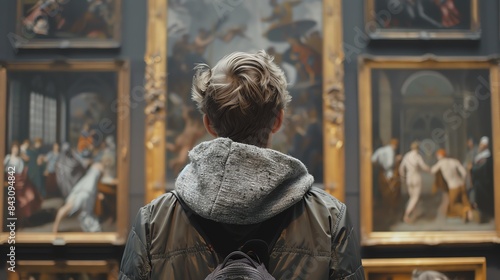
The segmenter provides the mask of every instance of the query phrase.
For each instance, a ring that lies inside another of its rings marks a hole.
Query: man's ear
[[[213,130],[210,120],[206,114],[203,117],[203,122],[206,129],[208,133],[215,137],[218,137],[217,133]]]
[[[273,132],[271,133],[276,133],[281,127],[283,123],[284,115],[284,111],[285,110],[281,109],[277,117],[276,118],[274,125],[271,131]]]

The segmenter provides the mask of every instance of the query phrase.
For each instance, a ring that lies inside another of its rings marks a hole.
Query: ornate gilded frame
[[[375,0],[365,0],[365,26],[367,29],[368,34],[371,39],[396,39],[400,40],[417,39],[428,40],[430,39],[437,40],[460,39],[477,40],[481,38],[481,32],[479,10],[479,0],[470,0],[472,5],[471,14],[471,25],[469,30],[439,30],[403,29],[394,29],[394,30],[379,28],[376,26],[377,22],[377,15],[380,21],[399,12],[397,9],[388,2],[388,9],[378,15],[374,12],[375,5]]]
[[[495,176],[494,180],[495,196],[495,223],[496,229],[492,231],[420,231],[416,232],[404,231],[393,232],[387,231],[374,232],[372,215],[373,209],[373,170],[371,159],[374,150],[372,138],[373,133],[372,120],[372,77],[371,70],[377,69],[489,69],[490,73],[491,95],[492,132],[493,138],[492,153],[496,155],[500,153],[500,121],[499,70],[497,61],[488,58],[446,57],[436,57],[432,55],[418,57],[390,57],[360,56],[359,61],[359,75],[358,79],[359,95],[359,116],[360,158],[361,210],[361,243],[366,246],[377,245],[422,244],[433,245],[447,243],[500,243],[500,177]],[[494,174],[500,174],[500,162],[498,157],[494,157]]]
[[[24,36],[21,21],[23,16],[22,13],[22,0],[17,1],[16,26],[16,34],[9,34],[8,36],[11,41],[13,47],[21,49],[39,49],[62,48],[93,48],[97,49],[114,48],[119,48],[121,44],[122,7],[122,0],[114,0],[116,3],[116,9],[113,14],[116,21],[116,24],[113,29],[113,37],[109,39],[99,39],[93,40],[84,38],[72,39],[34,39]]]
[[[19,280],[24,278],[19,277],[18,273],[89,273],[87,272],[96,273],[108,274],[107,280],[114,280],[118,279],[119,265],[116,261],[97,260],[89,261],[51,261],[41,260],[39,261],[18,261],[14,272],[7,271],[7,280]]]
[[[475,280],[486,280],[486,259],[483,257],[469,257],[465,258],[424,258],[380,259],[363,259],[362,262],[365,272],[365,279],[370,280],[369,273],[381,273],[385,274],[398,273],[411,273],[414,269],[425,270],[436,270],[441,272],[462,271],[475,271]]]
[[[145,131],[145,202],[148,203],[165,192],[165,162],[166,102],[167,40],[167,0],[148,0],[148,6],[147,50],[145,55],[146,67],[146,99],[147,103],[145,111],[146,116]],[[344,200],[345,161],[344,146],[344,88],[343,84],[344,76],[344,62],[342,24],[342,1],[334,0],[323,0],[323,107],[324,121],[323,125],[324,149],[324,176],[323,180],[325,189],[340,200]]]
[[[117,207],[116,232],[87,233],[83,232],[60,232],[56,233],[48,232],[16,232],[15,244],[28,243],[50,243],[57,245],[90,243],[95,244],[109,244],[120,245],[125,243],[128,231],[128,200],[130,125],[129,101],[130,75],[130,67],[128,61],[114,60],[89,61],[69,60],[64,61],[24,62],[14,62],[0,65],[0,106],[1,112],[6,112],[7,88],[7,72],[12,71],[35,71],[46,72],[50,71],[81,72],[85,71],[92,72],[108,71],[117,73],[117,94],[116,98],[117,124],[116,140],[117,162],[117,177],[119,181],[117,191]],[[5,158],[4,148],[6,143],[6,117],[0,123],[1,134],[0,139],[0,158]],[[0,244],[7,243],[9,232],[0,232]],[[4,193],[3,190],[0,194],[0,201],[4,202]],[[4,181],[4,172],[0,172],[0,182]],[[6,207],[2,206],[0,210],[1,218]],[[4,170],[3,160],[0,164],[0,170]],[[1,221],[0,225],[3,229],[3,223],[8,221]]]

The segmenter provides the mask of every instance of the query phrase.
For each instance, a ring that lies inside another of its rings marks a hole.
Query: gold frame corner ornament
[[[344,87],[343,83],[344,75],[344,60],[342,26],[342,1],[336,0],[323,0],[323,87],[322,92],[324,124],[323,122],[324,176],[323,180],[325,190],[339,199],[344,200],[345,161],[344,148]],[[148,6],[147,49],[145,57],[146,65],[146,99],[145,156],[145,203],[148,203],[165,192],[166,180],[165,176],[166,160],[165,150],[166,120],[166,106],[160,102],[166,102],[167,85],[165,72],[167,68],[167,0],[148,0]]]
[[[500,176],[494,176],[495,196],[495,223],[496,229],[491,231],[445,231],[397,232],[384,231],[378,232],[373,232],[373,181],[373,170],[371,160],[371,156],[373,152],[372,101],[372,76],[371,71],[375,69],[459,69],[484,69],[489,71],[491,96],[492,130],[493,139],[492,150],[494,155],[500,155],[500,100],[498,84],[500,79],[499,72],[499,66],[495,60],[487,57],[437,57],[433,56],[411,57],[380,57],[364,56],[359,59],[358,77],[359,97],[359,142],[360,178],[361,243],[366,246],[381,245],[424,244],[428,245],[474,243],[500,243],[500,190]],[[500,157],[494,157],[494,174],[500,174]]]

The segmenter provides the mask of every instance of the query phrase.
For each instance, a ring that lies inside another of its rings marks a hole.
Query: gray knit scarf
[[[182,171],[176,181],[175,189],[186,204],[199,215],[208,219],[227,224],[238,224],[242,225],[260,223],[280,213],[300,200],[311,187],[314,180],[305,167],[299,160],[274,150],[261,148],[236,142],[226,138],[217,138],[217,139],[199,144],[189,154],[190,162]]]

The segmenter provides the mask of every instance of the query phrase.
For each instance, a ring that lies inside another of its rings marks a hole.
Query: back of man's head
[[[198,65],[193,79],[192,98],[197,104],[201,112],[207,116],[210,121],[211,127],[219,137],[227,137],[237,142],[254,145],[261,147],[266,147],[270,135],[277,118],[286,107],[291,98],[286,88],[287,84],[283,71],[273,62],[273,58],[263,51],[259,51],[255,54],[239,52],[232,53],[223,58],[211,69],[205,64]]]

